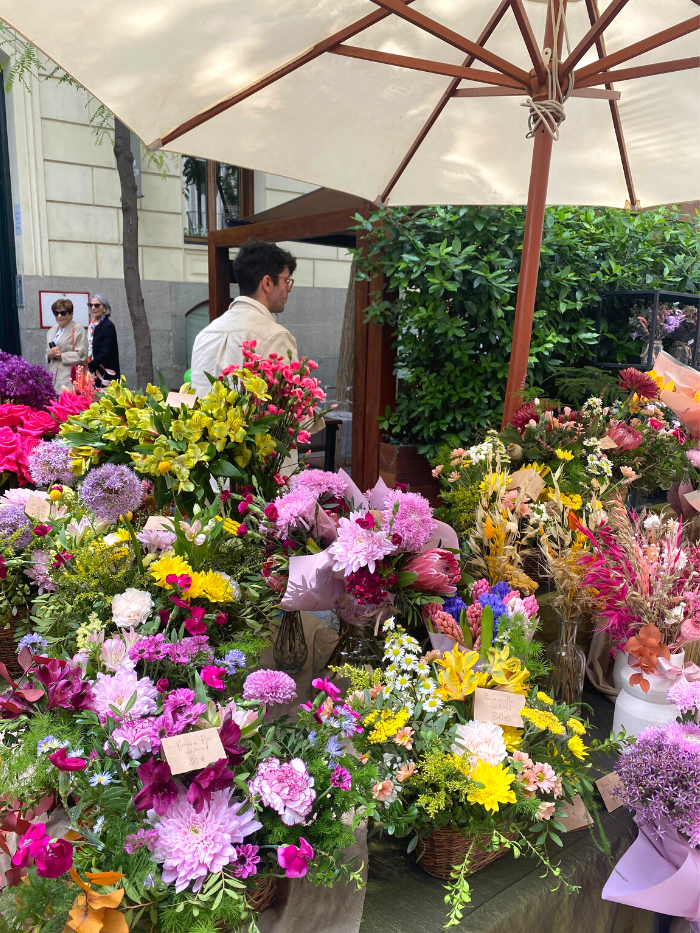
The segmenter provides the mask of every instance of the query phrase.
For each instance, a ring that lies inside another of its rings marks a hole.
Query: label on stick
[[[173,775],[203,768],[226,756],[217,728],[212,728],[172,737],[166,737],[161,740],[161,748]]]
[[[566,828],[570,832],[593,824],[593,820],[587,812],[585,806],[584,802],[580,795],[576,795],[574,799],[573,805],[567,802],[563,803],[567,815],[559,820]]]
[[[45,523],[50,517],[50,501],[30,493],[25,508],[25,514],[29,517]]]
[[[605,775],[594,782],[599,791],[608,812],[612,812],[623,805],[622,801],[612,795],[612,791],[621,784],[620,778],[616,772],[612,772]]]
[[[161,530],[161,529],[173,532],[174,530],[174,521],[173,517],[156,515],[157,516],[149,516],[144,526],[144,530]]]
[[[166,403],[168,406],[178,408],[183,404],[189,408],[193,407],[197,398],[195,394],[171,392],[167,395]]]

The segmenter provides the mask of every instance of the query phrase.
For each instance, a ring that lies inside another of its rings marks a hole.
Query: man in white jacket
[[[191,382],[200,398],[209,392],[210,384],[205,372],[218,379],[223,369],[231,365],[242,366],[243,360],[241,346],[244,341],[256,340],[255,352],[263,358],[275,353],[287,359],[290,350],[292,360],[297,361],[297,344],[292,334],[277,322],[277,316],[283,312],[293,284],[292,275],[296,267],[296,261],[292,254],[276,245],[252,239],[242,245],[234,264],[234,271],[240,290],[240,297],[235,298],[226,312],[203,329],[196,337],[193,348],[191,366]]]

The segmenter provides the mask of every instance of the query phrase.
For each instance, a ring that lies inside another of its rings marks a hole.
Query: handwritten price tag
[[[569,803],[564,803],[564,808],[566,811],[566,816],[562,817],[560,821],[566,828],[570,832],[592,824],[593,820],[587,812],[581,796],[576,794],[573,805]]]
[[[25,514],[29,517],[45,523],[50,517],[50,502],[30,493],[25,508]]]
[[[162,738],[161,743],[162,751],[173,775],[201,769],[225,757],[225,752],[217,729],[211,728],[178,736]]]
[[[474,719],[484,722],[489,722],[497,724],[522,728],[523,724],[520,712],[525,706],[526,698],[522,695],[495,690],[491,690],[477,687],[474,696]]]
[[[623,805],[621,801],[616,797],[611,796],[613,789],[620,785],[621,782],[617,772],[611,772],[596,780],[595,784],[599,791],[608,812],[612,812]]]
[[[171,407],[178,408],[183,404],[189,408],[193,407],[197,398],[196,394],[170,392],[167,397],[166,404]]]
[[[542,492],[546,484],[537,471],[531,468],[522,468],[512,475],[508,483],[507,489],[519,489],[533,501],[536,501],[539,496]]]
[[[601,450],[614,450],[618,449],[618,446],[614,440],[606,435],[599,442]]]
[[[691,491],[693,492],[683,494],[686,500],[696,511],[700,512],[700,491]]]
[[[147,520],[143,530],[161,530],[174,531],[174,519],[168,516],[150,516]]]

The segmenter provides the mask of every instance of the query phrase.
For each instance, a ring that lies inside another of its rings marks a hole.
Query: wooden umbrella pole
[[[553,138],[541,124],[534,137],[534,142],[525,227],[509,369],[502,426],[506,426],[521,403],[520,394],[526,382],[534,313],[543,229]]]

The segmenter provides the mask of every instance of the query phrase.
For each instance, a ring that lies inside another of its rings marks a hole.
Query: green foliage
[[[17,887],[5,887],[0,893],[0,933],[19,933],[30,929],[35,933],[61,933],[68,918],[68,911],[72,906],[79,889],[72,883],[67,883],[65,877],[56,879],[41,878],[37,874],[35,868],[29,868],[26,882]]]
[[[380,294],[368,310],[368,320],[389,324],[396,329],[398,389],[396,407],[379,422],[394,444],[417,444],[421,452],[433,455],[446,435],[457,434],[464,443],[500,420],[507,376],[525,218],[524,208],[463,207],[429,207],[409,214],[402,208],[379,209],[367,221],[357,218],[369,241],[368,254],[356,253],[360,279],[382,272],[393,301],[385,301]],[[700,219],[684,221],[672,209],[660,208],[639,214],[609,209],[554,207],[547,208],[542,245],[542,260],[535,309],[529,375],[540,386],[561,367],[589,361],[598,336],[593,332],[598,293],[604,289],[661,287],[695,293],[700,285],[700,259],[696,248]]]
[[[24,809],[57,787],[58,772],[48,759],[49,751],[37,755],[37,744],[39,740],[51,735],[75,748],[81,747],[81,732],[74,719],[68,712],[60,709],[33,716],[27,720],[2,722],[4,729],[0,733],[0,797],[19,798]]]
[[[568,405],[574,408],[580,408],[590,396],[595,395],[600,397],[604,405],[610,405],[624,394],[619,390],[617,373],[609,370],[602,370],[592,366],[576,367],[562,367],[556,371],[552,381],[556,387],[558,396]]]

